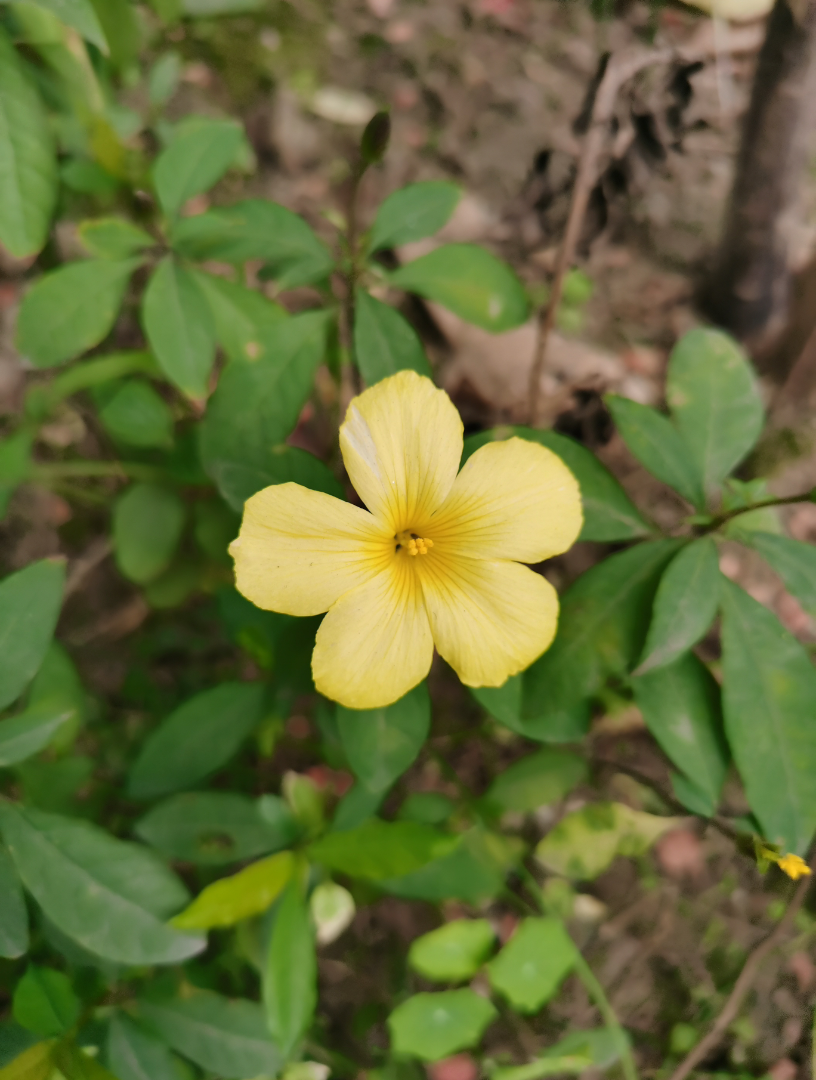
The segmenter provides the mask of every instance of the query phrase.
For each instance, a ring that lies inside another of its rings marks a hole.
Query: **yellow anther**
[[[411,556],[426,555],[429,549],[433,547],[433,541],[429,539],[421,537],[409,530],[405,530],[395,535],[396,546],[395,551],[403,549]]]
[[[778,866],[784,873],[795,881],[803,876],[810,875],[812,871],[805,861],[798,855],[789,853],[778,859]]]

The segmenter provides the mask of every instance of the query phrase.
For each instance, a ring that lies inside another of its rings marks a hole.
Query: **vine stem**
[[[621,1064],[625,1080],[638,1080],[638,1075],[629,1040],[605,991],[586,960],[576,947],[575,969],[602,1017],[607,1028],[614,1032],[620,1046]]]
[[[764,960],[780,943],[790,928],[804,901],[813,879],[807,875],[799,883],[783,916],[773,931],[760,942],[748,957],[724,1006],[707,1035],[691,1050],[674,1071],[669,1080],[685,1080],[719,1043],[730,1025],[734,1021],[745,998],[750,990]]]
[[[626,1080],[639,1080],[637,1070],[628,1037],[622,1026],[615,1010],[602,985],[595,975],[587,961],[576,944],[574,967],[577,974],[600,1013],[606,1027],[613,1031],[620,1050],[622,1071]],[[540,886],[531,872],[522,864],[519,869],[522,877],[531,893],[539,910],[546,913]]]

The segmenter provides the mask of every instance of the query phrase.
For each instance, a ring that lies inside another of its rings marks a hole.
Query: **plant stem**
[[[607,1028],[613,1031],[620,1047],[622,1069],[626,1080],[638,1080],[638,1075],[628,1038],[606,993],[576,944],[574,968],[596,1006]],[[543,898],[540,887],[531,872],[522,863],[520,872],[536,902],[538,909],[544,912]]]
[[[783,497],[767,499],[748,507],[743,507],[717,515],[708,524],[703,527],[703,533],[709,533],[715,531],[730,521],[744,514],[760,509],[799,503],[816,502],[816,488],[810,491],[796,496]]]
[[[628,1038],[601,984],[585,959],[576,947],[575,970],[598,1009],[607,1028],[614,1032],[617,1041],[619,1040],[622,1070],[626,1080],[638,1080],[638,1075]]]
[[[49,410],[65,398],[77,392],[123,376],[139,373],[156,376],[160,373],[155,361],[148,351],[126,351],[97,358],[78,364],[55,379],[46,391],[46,405]]]
[[[121,479],[130,478],[149,482],[165,480],[168,476],[164,470],[156,466],[139,463],[85,460],[81,459],[64,462],[48,463],[35,463],[30,468],[25,479],[46,484],[64,479],[113,477]]]
[[[339,329],[341,356],[341,421],[344,416],[348,404],[357,391],[355,372],[353,334],[355,310],[355,292],[359,275],[358,256],[358,222],[357,217],[359,189],[365,169],[361,161],[355,169],[352,177],[347,216],[346,241],[347,249],[347,262],[344,274],[344,294],[340,310]]]

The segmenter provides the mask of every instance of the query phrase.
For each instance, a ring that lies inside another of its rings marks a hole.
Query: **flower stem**
[[[638,1080],[638,1075],[628,1038],[602,986],[584,957],[576,948],[575,970],[598,1009],[607,1028],[613,1031],[620,1047],[621,1064],[625,1080]]]

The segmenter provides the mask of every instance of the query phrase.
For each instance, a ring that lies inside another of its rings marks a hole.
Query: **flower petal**
[[[293,483],[269,486],[246,501],[239,537],[229,546],[235,562],[236,586],[241,593],[260,608],[300,616],[320,614],[328,609],[343,593],[374,577],[393,556],[393,541],[367,511],[326,494]]]
[[[435,517],[428,531],[441,552],[476,558],[499,558],[535,563],[565,551],[577,540],[583,520],[579,486],[574,476],[559,457],[539,444],[516,437],[504,441],[489,443],[475,452],[462,468],[445,503]]]
[[[435,644],[439,654],[454,668],[463,684],[471,686],[500,686],[511,676],[524,670],[548,648],[555,634],[558,615],[557,592],[544,577],[515,562],[462,558],[427,557],[420,568],[420,577]]]
[[[352,709],[373,709],[393,703],[421,681],[429,671],[433,653],[433,641],[418,576],[406,558],[392,560],[391,566],[373,579],[343,595],[329,611],[318,629],[312,661],[312,672],[317,689],[326,696]]]
[[[445,392],[436,388],[430,379],[406,370],[384,379],[352,400],[340,431],[340,447],[351,482],[365,504],[373,514],[388,522],[393,534],[404,529],[418,529],[441,505],[450,490],[457,472],[463,445],[463,425],[456,409]]]

